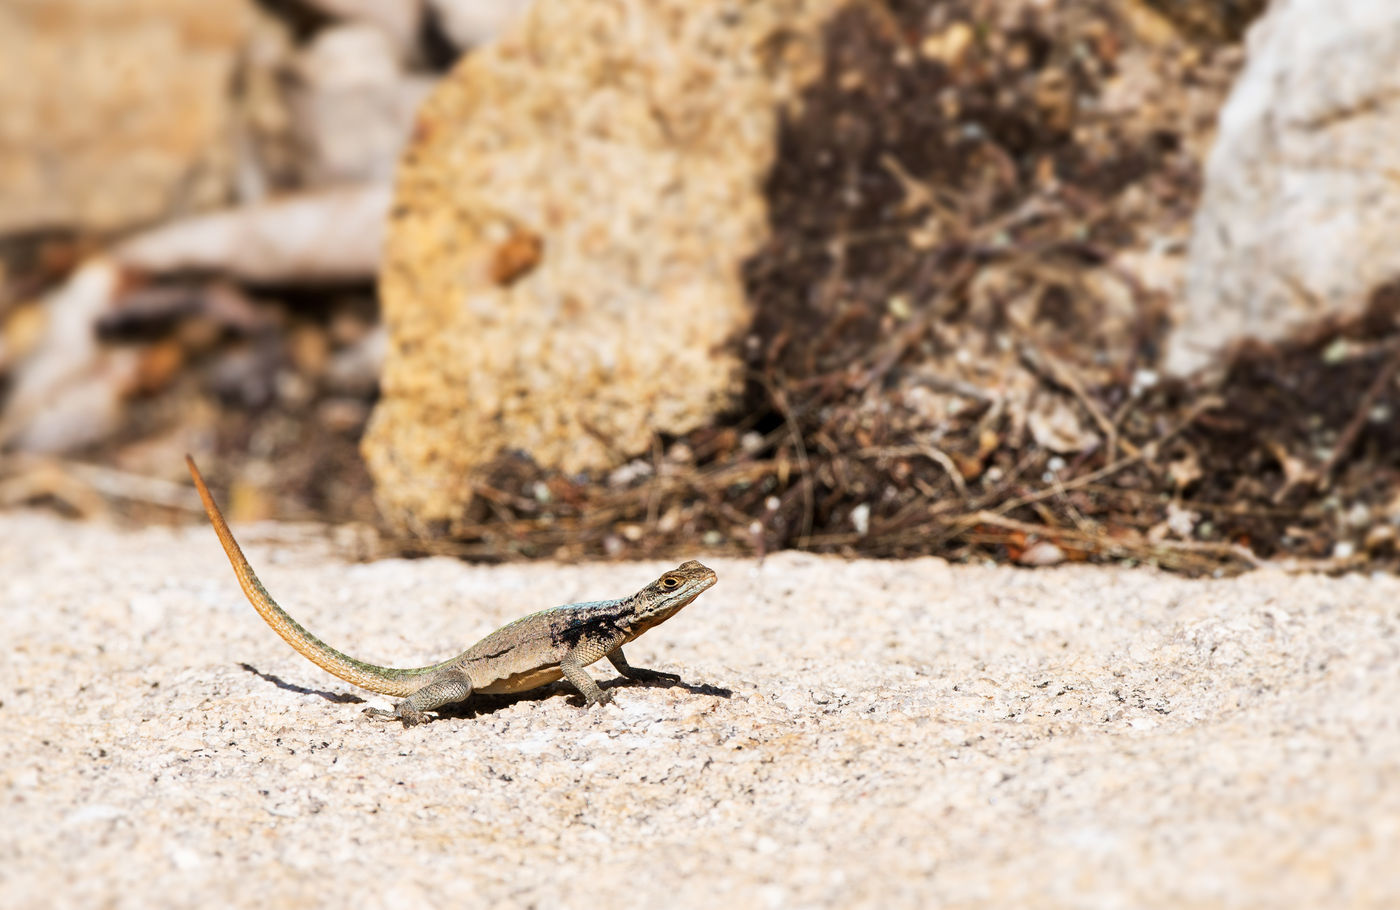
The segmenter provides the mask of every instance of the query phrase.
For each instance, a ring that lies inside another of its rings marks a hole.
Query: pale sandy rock
[[[219,201],[228,189],[228,160],[220,145],[226,141],[230,115],[229,91],[238,49],[253,19],[252,3],[243,0],[10,0],[0,6],[0,233],[47,228],[116,229]]]
[[[471,55],[442,82],[424,107],[399,177],[381,290],[391,336],[383,392],[363,448],[389,521],[414,528],[458,517],[468,501],[475,471],[505,449],[525,451],[540,464],[570,471],[611,468],[648,447],[654,433],[686,433],[731,401],[741,379],[732,337],[748,321],[738,265],[764,235],[765,210],[759,186],[773,153],[777,107],[815,58],[814,39],[829,0],[783,0],[746,4],[681,0],[547,0],[537,3],[497,43]]]
[[[1226,343],[1246,335],[1272,340],[1323,316],[1356,311],[1374,287],[1400,274],[1400,246],[1394,242],[1400,218],[1400,66],[1400,4],[1360,0],[1277,0],[1248,33],[1248,62],[1221,114],[1219,134],[1206,166],[1206,182],[1191,241],[1184,309],[1165,356],[1168,370],[1184,374],[1205,365]]]
[[[10,910],[62,907],[590,907],[613,902],[673,908],[1184,907],[1392,907],[1400,905],[1400,673],[1400,581],[1390,576],[1289,576],[1269,569],[1231,580],[1193,581],[1145,570],[1069,567],[1034,571],[949,565],[937,560],[863,562],[781,553],[763,562],[715,560],[719,585],[627,649],[633,663],[681,673],[686,687],[618,685],[614,705],[587,711],[563,688],[487,703],[408,731],[362,718],[361,694],[315,668],[277,639],[245,602],[207,525],[126,532],[29,513],[0,513],[0,592],[7,637],[0,707],[0,905]],[[318,635],[360,657],[411,666],[443,658],[498,624],[539,606],[627,593],[659,574],[662,564],[470,566],[441,558],[345,564],[320,529],[262,524],[238,529],[268,588]],[[609,667],[592,668],[607,687],[617,684]]]

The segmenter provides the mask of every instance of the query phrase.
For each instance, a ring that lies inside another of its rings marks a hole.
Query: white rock
[[[153,273],[187,270],[215,271],[250,281],[277,282],[371,280],[380,260],[385,218],[392,197],[388,186],[372,185],[330,189],[175,221],[132,237],[114,252],[123,263]]]
[[[1354,312],[1376,285],[1400,274],[1400,244],[1394,242],[1400,217],[1400,65],[1400,4],[1375,0],[1276,0],[1248,34],[1248,61],[1221,115],[1218,135],[1206,166],[1205,187],[1190,246],[1184,311],[1164,357],[1167,370],[1181,375],[1205,365],[1227,342],[1242,336],[1278,338],[1297,326],[1333,312]]]
[[[46,321],[43,338],[32,353],[16,367],[13,387],[0,418],[0,444],[12,444],[21,450],[51,453],[70,451],[103,438],[120,423],[124,391],[134,379],[137,363],[134,351],[104,348],[96,338],[95,323],[110,307],[120,279],[120,271],[110,260],[100,259],[86,264],[44,302]]]
[[[329,15],[344,20],[366,23],[376,28],[392,41],[401,59],[407,59],[417,46],[423,13],[423,0],[308,0],[309,3]]]
[[[433,80],[404,73],[394,42],[381,30],[369,24],[347,24],[321,31],[298,58],[296,67],[299,83],[290,96],[300,141],[309,156],[308,177],[316,185],[356,182],[387,183],[392,177],[403,145],[411,129],[416,109],[431,87]]]
[[[458,48],[469,49],[491,41],[517,16],[529,5],[530,0],[429,0],[443,30]]]

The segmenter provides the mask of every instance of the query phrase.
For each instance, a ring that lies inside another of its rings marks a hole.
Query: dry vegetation
[[[683,550],[759,554],[790,547],[873,556],[936,555],[1045,564],[1068,560],[1135,560],[1198,573],[1238,570],[1270,557],[1335,568],[1391,561],[1400,466],[1394,425],[1400,286],[1377,289],[1368,314],[1277,346],[1242,348],[1210,376],[1167,382],[1154,369],[1171,307],[1169,273],[1180,261],[1214,115],[1239,62],[1238,31],[1259,4],[1150,4],[1186,26],[1182,33],[1143,6],[1097,0],[1060,4],[915,0],[855,4],[829,26],[826,70],[784,119],[767,190],[771,236],[743,267],[755,323],[739,345],[748,368],[742,405],[686,438],[656,437],[652,451],[604,477],[550,473],[517,456],[501,456],[478,485],[470,519],[452,539],[382,540],[384,551],[445,552],[478,558],[656,556]],[[169,286],[147,291],[153,304],[106,328],[114,342],[144,344],[153,386],[127,437],[89,456],[113,463],[111,447],[140,448],[201,407],[229,468],[245,490],[264,489],[261,514],[369,519],[369,484],[354,449],[374,391],[337,389],[326,373],[327,356],[361,338],[375,314],[364,289],[342,289],[310,303],[302,292],[193,285],[190,306],[173,306]],[[11,250],[11,274],[61,272],[63,244]],[[168,503],[134,493],[123,507],[140,518],[168,511]],[[306,381],[257,391],[282,365]],[[276,471],[238,472],[249,452]]]
[[[1393,554],[1388,522],[1397,481],[1392,429],[1396,292],[1382,288],[1364,319],[1319,329],[1284,346],[1241,349],[1219,373],[1190,383],[1161,381],[1153,371],[1170,301],[1131,276],[1123,262],[1184,234],[1198,187],[1199,150],[1236,58],[1228,46],[1149,41],[1119,3],[1080,3],[1044,13],[1029,7],[998,14],[985,2],[870,4],[851,9],[830,26],[828,69],[786,121],[768,188],[773,235],[745,267],[756,323],[744,345],[751,376],[745,405],[717,425],[683,439],[657,439],[655,453],[600,482],[547,475],[507,458],[479,490],[478,525],[456,541],[422,547],[482,555],[667,554],[698,539],[713,549],[762,553],[787,546],[874,556],[938,555],[1044,564],[1063,560],[1129,559],[1200,573],[1243,569],[1264,558],[1291,557],[1299,564],[1342,567]],[[976,31],[963,23],[996,21],[996,31]]]

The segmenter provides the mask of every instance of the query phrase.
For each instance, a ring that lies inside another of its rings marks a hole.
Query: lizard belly
[[[541,666],[500,677],[474,690],[485,694],[506,694],[522,692],[548,684],[560,679],[564,676],[557,663]]]

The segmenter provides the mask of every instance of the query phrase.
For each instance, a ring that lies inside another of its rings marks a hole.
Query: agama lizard
[[[474,692],[493,694],[522,692],[565,678],[581,692],[588,707],[612,701],[612,692],[603,690],[583,668],[606,656],[619,674],[628,679],[680,681],[677,675],[630,666],[621,647],[675,614],[716,582],[716,573],[697,561],[687,561],[627,598],[569,604],[536,612],[501,627],[459,655],[432,666],[407,669],[384,667],[360,661],[331,647],[306,630],[272,599],[247,561],[191,457],[186,457],[187,464],[208,516],[248,600],[267,623],[298,652],[331,674],[369,691],[402,698],[392,712],[370,707],[366,713],[401,721],[407,727],[427,720],[426,712],[467,699]]]

